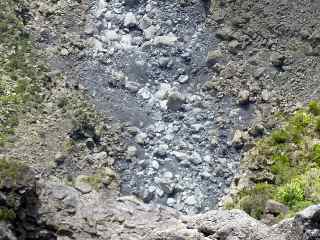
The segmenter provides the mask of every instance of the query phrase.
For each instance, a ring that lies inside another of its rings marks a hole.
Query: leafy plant
[[[282,129],[274,131],[271,135],[271,138],[274,144],[281,144],[287,142],[289,139],[289,135],[287,131]]]
[[[300,202],[305,201],[305,196],[304,189],[305,187],[302,181],[298,179],[296,179],[286,184],[285,185],[278,188],[277,191],[276,196],[279,201],[285,204],[290,207],[292,207],[296,205],[296,204]]]
[[[309,102],[308,107],[309,112],[316,116],[320,115],[320,106],[317,101],[313,100]]]

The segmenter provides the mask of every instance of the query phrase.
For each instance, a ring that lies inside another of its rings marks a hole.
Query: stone
[[[285,57],[285,56],[280,53],[276,52],[275,52],[271,54],[270,57],[270,61],[273,66],[278,67],[282,67],[284,65]]]
[[[92,155],[92,160],[95,162],[103,161],[107,159],[107,153],[105,151],[101,151],[103,152],[95,153]]]
[[[241,45],[237,40],[232,40],[232,41],[228,43],[228,47],[230,52],[235,54],[236,53],[237,53]]]
[[[132,126],[133,127],[128,127],[127,130],[128,131],[130,135],[135,136],[138,134],[139,130],[139,128]]]
[[[105,30],[103,33],[102,37],[101,38],[101,39],[103,42],[116,41],[120,40],[120,36],[118,34],[115,30]]]
[[[138,23],[136,17],[132,12],[128,12],[125,17],[124,20],[124,26],[129,28],[137,26]]]
[[[67,158],[68,157],[64,154],[60,152],[56,153],[54,160],[55,162],[58,166],[63,164]]]
[[[219,49],[217,50],[213,50],[209,51],[207,55],[207,59],[206,61],[208,66],[210,66],[214,65],[223,59],[223,55],[221,50]]]
[[[74,184],[76,189],[78,190],[83,194],[90,193],[92,190],[92,186],[85,180],[89,177],[84,175],[79,175],[76,179]]]
[[[268,200],[266,203],[265,210],[265,214],[271,214],[275,216],[279,216],[281,214],[286,214],[288,212],[289,208],[285,205],[274,200]]]
[[[235,38],[233,36],[233,31],[231,27],[225,26],[227,27],[224,27],[217,31],[216,34],[217,38],[222,39],[220,40],[230,41]]]
[[[153,38],[160,29],[160,26],[156,25],[156,26],[153,25],[144,30],[144,36],[146,40],[149,40]]]
[[[168,65],[170,61],[170,58],[168,57],[160,57],[158,61],[159,65],[163,68],[166,68]]]
[[[150,99],[151,95],[150,91],[149,91],[148,87],[144,87],[142,88],[138,91],[138,95],[139,95],[145,100],[146,100]]]
[[[264,102],[268,102],[270,99],[270,95],[271,95],[269,91],[265,89],[264,89],[261,94],[261,98]]]
[[[126,81],[125,84],[125,89],[129,91],[129,92],[134,94],[138,92],[140,88],[140,84],[136,82],[130,81]]]
[[[13,227],[8,223],[4,221],[0,221],[0,239],[7,240],[17,240],[17,238],[15,237],[13,232],[12,231]]]
[[[190,160],[193,164],[198,165],[202,163],[202,159],[199,153],[195,152],[193,152],[193,154],[191,156]]]
[[[169,148],[167,144],[160,144],[156,151],[156,155],[160,157],[165,157],[167,154]]]
[[[139,145],[144,145],[146,142],[147,134],[142,132],[138,134],[137,134],[135,138],[136,143],[141,144]]]
[[[250,101],[250,92],[247,90],[241,90],[239,93],[239,104],[241,105],[245,105],[249,103]]]
[[[187,154],[182,152],[174,151],[173,150],[172,155],[175,156],[178,161],[182,161],[189,160],[190,156],[190,155]]]
[[[190,196],[185,200],[185,204],[190,205],[188,206],[193,206],[197,205],[197,201],[195,197],[196,196]]]
[[[166,206],[174,207],[175,203],[176,205],[176,200],[173,198],[168,198],[166,204],[168,205]]]
[[[236,130],[233,137],[232,142],[231,142],[234,147],[238,149],[242,148],[247,140],[248,139],[247,134],[239,130]]]
[[[161,83],[160,86],[159,90],[155,93],[155,97],[161,100],[162,100],[166,99],[169,95],[169,94],[172,90],[171,86],[170,85],[170,84],[165,83]]]
[[[60,50],[60,54],[63,56],[68,56],[69,54],[70,53],[68,49],[64,48],[63,48]]]
[[[132,8],[138,5],[140,1],[138,0],[125,0],[124,3],[124,5],[130,8]]]
[[[140,21],[140,24],[139,25],[141,29],[146,29],[152,25],[152,19],[151,19],[146,15],[144,15]]]
[[[185,97],[181,94],[177,92],[172,92],[168,97],[167,107],[169,110],[176,111],[182,110],[182,105],[186,103],[186,101]]]
[[[137,156],[137,148],[134,146],[129,146],[127,150],[127,155],[126,155],[128,159],[131,159]]]
[[[158,170],[159,168],[160,167],[158,162],[156,161],[152,161],[150,165],[152,168]]]
[[[254,70],[256,71],[253,72],[253,76],[257,79],[258,79],[263,75],[266,70],[264,67],[260,67]]]
[[[187,83],[189,80],[189,76],[187,75],[180,75],[178,79],[178,82],[182,84]]]
[[[157,36],[154,38],[153,45],[161,45],[174,46],[176,43],[178,39],[173,33],[170,33],[170,34],[163,36]]]

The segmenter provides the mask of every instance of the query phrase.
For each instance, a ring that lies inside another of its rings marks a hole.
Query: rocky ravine
[[[94,48],[88,50],[88,59],[80,65],[80,82],[88,89],[99,109],[112,114],[114,120],[128,122],[127,130],[130,134],[127,158],[116,163],[121,175],[121,188],[123,193],[136,195],[146,202],[158,202],[187,213],[193,213],[211,209],[226,192],[238,167],[239,155],[230,143],[235,129],[248,127],[251,119],[254,115],[254,107],[240,108],[234,98],[228,96],[212,95],[205,90],[204,85],[213,75],[213,71],[209,66],[215,63],[215,59],[207,59],[208,51],[216,48],[218,40],[207,28],[208,2],[201,1],[106,1],[101,0],[90,10],[91,18],[85,31]],[[229,119],[224,124],[223,119]]]

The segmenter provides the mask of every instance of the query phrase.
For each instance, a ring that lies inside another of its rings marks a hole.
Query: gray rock
[[[156,151],[156,155],[161,157],[165,157],[167,155],[168,151],[169,148],[167,144],[160,144]]]
[[[196,200],[195,196],[190,196],[185,200],[185,204],[189,205],[190,206],[195,206],[197,204],[197,200]]]
[[[158,25],[154,26],[153,25],[144,30],[144,36],[146,40],[149,40],[153,38],[160,29],[160,27]]]
[[[265,213],[267,214],[271,214],[277,216],[281,214],[286,214],[288,211],[289,210],[287,206],[274,200],[268,200],[266,203],[265,209]]]
[[[153,41],[153,45],[161,45],[174,46],[176,43],[178,39],[173,33],[170,33],[170,34],[163,36],[156,36]]]
[[[146,143],[147,134],[142,132],[142,133],[137,134],[135,138],[136,143],[143,145]]]
[[[276,52],[275,52],[271,54],[270,57],[270,62],[271,62],[273,66],[278,67],[280,67],[284,65],[285,57],[285,56],[280,53]]]
[[[170,58],[168,57],[160,57],[158,61],[159,65],[164,68],[167,67],[170,61]]]
[[[250,92],[247,90],[241,90],[239,93],[239,104],[244,105],[248,104],[250,101]]]
[[[85,180],[89,177],[84,175],[80,175],[76,178],[75,183],[75,188],[80,191],[80,192],[84,194],[88,193],[92,191],[92,186]]]
[[[182,152],[175,151],[171,153],[173,154],[171,155],[175,156],[178,161],[186,161],[187,159],[187,162],[190,158],[191,157],[187,154]]]
[[[127,150],[127,155],[126,155],[128,159],[131,159],[137,156],[137,148],[134,146],[129,146]]]
[[[64,154],[59,152],[55,155],[55,159],[54,160],[57,165],[62,165],[65,161],[67,158],[68,157]]]
[[[173,111],[183,110],[182,109],[182,105],[186,103],[186,101],[185,97],[181,94],[177,92],[172,92],[168,97],[167,108]]]
[[[151,19],[146,15],[145,14],[141,20],[140,19],[140,23],[139,25],[141,29],[146,29],[152,25],[152,19]]]
[[[125,89],[126,89],[131,93],[137,93],[139,91],[140,87],[141,87],[139,83],[130,81],[126,81],[125,84]]]
[[[190,161],[196,165],[200,164],[202,163],[202,159],[199,153],[195,152],[193,152],[192,157],[191,155]]]
[[[130,27],[134,27],[137,26],[138,23],[136,17],[132,12],[128,12],[125,17],[124,20],[124,26],[130,28]]]
[[[4,221],[0,221],[0,239],[7,240],[17,240],[16,235],[15,237],[12,231],[13,228],[12,227],[9,223],[7,223]]]
[[[120,36],[118,34],[115,30],[108,30],[104,31],[104,33],[101,39],[101,40],[105,42],[112,41],[116,41],[120,40]]]
[[[268,102],[270,99],[270,92],[268,90],[264,89],[261,94],[261,97],[263,101]]]
[[[187,75],[180,75],[178,79],[178,82],[182,84],[187,83],[189,80],[189,76]]]
[[[227,27],[224,27],[220,29],[216,32],[216,36],[219,38],[223,40],[229,41],[235,38],[233,36],[233,31],[231,27],[225,26]]]
[[[248,138],[247,134],[239,130],[236,130],[234,134],[234,136],[232,140],[232,144],[235,148],[239,148],[238,149],[243,147]]]
[[[208,52],[207,57],[207,65],[211,66],[212,65],[216,64],[217,63],[223,59],[223,55],[221,51],[221,50],[217,49],[219,50],[212,50]]]
[[[168,207],[169,206],[172,207],[176,204],[176,200],[173,198],[168,198],[166,203]]]
[[[130,7],[128,8],[132,8],[138,5],[140,1],[138,0],[125,0],[124,2],[125,6]]]

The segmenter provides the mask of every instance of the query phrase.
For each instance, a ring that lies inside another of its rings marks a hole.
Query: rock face
[[[183,217],[180,223],[163,231],[159,230],[155,230],[148,239],[153,240],[174,240],[176,239],[191,240],[197,239],[202,240],[216,239],[223,240],[258,240],[262,239],[267,240],[306,240],[319,239],[319,204],[308,208],[298,214],[295,218],[284,221],[277,225],[270,227],[252,218],[245,213],[239,210],[223,211],[224,210],[210,211],[204,214],[193,216]]]
[[[0,223],[0,238],[8,240],[24,239],[69,240],[73,239],[82,240],[122,240],[126,239],[145,240],[222,240],[302,240],[310,240],[319,239],[320,235],[319,217],[320,213],[320,205],[314,205],[297,214],[294,218],[286,220],[276,225],[270,227],[252,218],[241,210],[215,210],[202,214],[185,216],[180,214],[174,209],[152,204],[145,204],[133,196],[119,197],[116,191],[112,189],[100,192],[93,190],[89,193],[73,187],[53,182],[37,182],[37,194],[27,196],[24,201],[24,214],[20,215],[14,220]],[[22,233],[24,237],[16,237]]]

